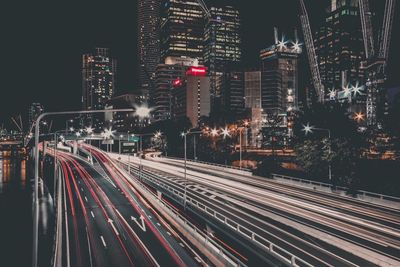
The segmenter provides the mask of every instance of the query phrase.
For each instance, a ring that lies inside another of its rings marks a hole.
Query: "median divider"
[[[187,204],[198,209],[234,230],[246,238],[250,240],[281,261],[290,266],[312,266],[312,265],[281,247],[267,239],[230,218],[228,218],[224,215],[210,207],[209,202],[204,200],[203,204],[188,196],[186,198]],[[145,171],[141,173],[141,178],[149,181],[155,184],[159,187],[169,192],[172,197],[179,202],[183,203],[184,194],[167,184],[162,182],[163,178],[160,176]],[[166,206],[169,211],[177,218],[185,222],[184,224],[195,228],[195,226],[188,221],[181,215],[171,208]],[[139,170],[131,168],[134,174],[139,177]],[[207,235],[203,233],[205,240],[213,241],[207,237]],[[142,183],[141,186],[148,191],[149,191]],[[119,155],[113,155],[118,159]],[[197,234],[199,230],[194,230]],[[150,192],[151,194],[155,195],[154,193]]]
[[[348,193],[350,190],[349,188],[340,186],[335,186],[331,184],[294,177],[284,175],[276,174],[272,174],[272,178],[276,181],[282,183],[306,187],[316,190],[328,192],[332,192],[339,193],[344,196],[351,197]],[[390,207],[399,209],[400,201],[399,197],[392,196],[371,192],[360,190],[356,190],[354,198],[365,201]]]
[[[175,210],[173,207],[147,188],[145,185],[136,179],[132,181],[132,178],[123,167],[121,172],[128,176],[130,184],[143,194],[144,197],[153,204],[160,213],[172,224],[178,229],[182,235],[186,238],[194,245],[217,266],[245,266],[247,265],[216,242],[208,237],[207,233],[198,228]],[[131,168],[131,175],[132,173],[137,177],[139,177],[139,170],[137,169]],[[142,173],[142,178],[147,179],[147,174]],[[119,162],[123,164],[125,163]]]

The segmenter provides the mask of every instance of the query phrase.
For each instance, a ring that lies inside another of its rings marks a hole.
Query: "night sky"
[[[45,1],[7,1],[2,3],[0,21],[2,34],[0,44],[2,54],[1,65],[0,125],[10,126],[10,116],[22,114],[26,120],[29,104],[33,102],[43,103],[47,111],[72,110],[81,108],[81,55],[96,46],[110,47],[114,57],[118,60],[117,87],[116,95],[136,90],[136,37],[136,1],[105,1],[101,0],[67,1]],[[293,28],[298,27],[300,32],[300,23],[297,15],[298,9],[297,0],[232,0],[231,2],[237,5],[241,13],[243,32],[244,63],[249,67],[257,65],[259,50],[270,45],[273,40],[273,27],[278,26],[289,37],[293,36]],[[395,85],[400,84],[400,76],[398,71],[400,59],[399,48],[400,17],[398,12],[395,17],[391,48],[392,58],[389,63],[390,71],[390,84]],[[324,14],[330,0],[308,0],[309,14],[315,28]]]

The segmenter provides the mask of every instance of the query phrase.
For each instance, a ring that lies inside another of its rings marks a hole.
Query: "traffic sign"
[[[135,153],[136,151],[136,143],[134,142],[121,142],[121,153],[126,154]]]
[[[129,136],[128,141],[131,142],[139,142],[139,137],[135,136]]]

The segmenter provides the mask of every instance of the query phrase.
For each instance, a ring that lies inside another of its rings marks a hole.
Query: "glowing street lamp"
[[[148,118],[149,118],[152,110],[152,108],[150,108],[146,105],[145,104],[141,106],[134,106],[135,110],[135,111],[134,115],[138,117],[139,117],[140,121],[141,120]]]
[[[362,95],[362,92],[361,92],[364,88],[363,86],[359,86],[358,82],[355,84],[357,85],[352,87],[352,91],[354,94],[355,97],[357,94]]]
[[[228,135],[229,138],[230,136],[229,130],[226,125],[225,128],[222,129],[221,127],[221,133],[225,139]]]
[[[115,130],[112,130],[112,128],[107,128],[109,129],[104,129],[104,132],[102,134],[105,139],[109,139],[114,136]]]
[[[86,133],[90,135],[91,134],[93,133],[93,128],[90,126],[85,128]]]
[[[218,130],[215,128],[214,127],[211,131],[211,135],[214,137],[218,135]]]
[[[308,122],[307,125],[304,125],[303,123],[303,129],[301,130],[305,132],[305,134],[306,136],[309,132],[311,134],[315,128],[314,126],[310,126]]]
[[[74,134],[78,137],[82,136],[81,135],[81,133],[79,131]]]
[[[357,112],[359,113],[355,113],[353,118],[358,122],[360,122],[364,120],[364,114],[361,112]]]
[[[334,89],[331,90],[330,89],[328,95],[331,100],[333,100],[337,97],[336,96],[337,91]]]

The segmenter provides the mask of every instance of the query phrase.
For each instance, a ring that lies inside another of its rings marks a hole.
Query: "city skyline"
[[[118,61],[116,96],[136,91],[138,79],[137,60],[137,10],[126,8],[122,5],[106,5],[100,3],[96,5],[83,4],[79,10],[72,4],[59,8],[39,4],[31,7],[36,12],[15,14],[13,11],[1,19],[9,19],[11,14],[14,18],[15,24],[18,34],[7,29],[5,33],[8,41],[1,44],[4,51],[11,51],[5,55],[5,63],[1,65],[4,76],[3,92],[7,92],[7,96],[0,101],[0,125],[11,126],[10,117],[21,114],[26,122],[28,105],[32,102],[41,102],[47,110],[65,110],[79,109],[81,105],[81,55],[97,47],[107,47]],[[294,26],[299,26],[295,8],[284,10],[284,6],[291,1],[280,1],[277,5],[276,9],[281,9],[289,15],[284,18],[276,12],[263,8],[263,4],[251,5],[245,5],[234,1],[230,1],[239,8],[243,27],[243,66],[252,67],[258,65],[258,56],[259,50],[273,44],[273,27],[277,26],[280,31],[290,35]],[[400,84],[400,78],[394,73],[400,61],[399,53],[396,48],[400,41],[393,35],[391,50],[391,59],[389,63],[389,85],[395,86]],[[324,14],[329,1],[316,4],[307,2],[314,33]],[[36,20],[30,25],[21,22],[23,17],[31,17],[33,13],[40,15],[41,19]],[[108,20],[102,21],[97,20],[95,15],[104,12],[108,12],[113,15]],[[400,28],[399,17],[395,16],[393,28],[394,33]],[[23,69],[23,79],[20,78],[21,72],[18,65],[25,60],[26,65]],[[308,72],[305,58],[301,63],[302,72]],[[73,20],[67,15],[69,10],[73,10],[76,15]],[[63,92],[67,92],[60,103],[54,100],[59,98]],[[16,10],[14,4],[10,4],[10,10]],[[19,101],[19,106],[10,104]],[[267,14],[264,16],[255,16],[263,13]],[[51,18],[52,24],[47,23]],[[58,60],[54,60],[56,53]],[[59,65],[55,69],[54,64]]]
[[[99,0],[52,2],[44,0],[24,3],[5,2],[0,22],[4,28],[2,42],[0,116],[0,266],[191,266],[400,266],[400,74],[400,0],[137,0],[121,3]]]

